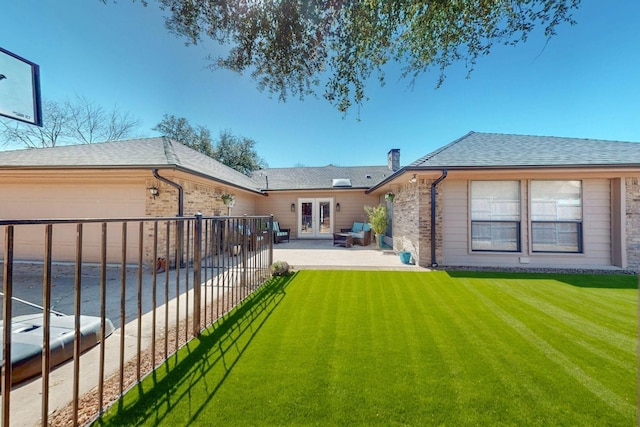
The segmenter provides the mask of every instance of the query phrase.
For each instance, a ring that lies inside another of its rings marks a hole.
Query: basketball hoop
[[[0,116],[6,117],[42,127],[39,66],[36,64],[10,52],[0,47]]]

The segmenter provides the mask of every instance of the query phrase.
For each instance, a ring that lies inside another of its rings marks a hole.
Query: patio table
[[[333,235],[334,245],[343,246],[346,248],[351,247],[353,244],[353,238],[351,234],[349,233],[334,233]]]

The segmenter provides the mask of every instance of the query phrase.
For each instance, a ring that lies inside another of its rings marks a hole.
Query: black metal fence
[[[268,279],[273,258],[273,217],[196,217],[107,219],[69,219],[0,221],[2,276],[2,359],[13,363],[3,363],[0,388],[2,400],[1,425],[80,425],[92,420],[129,388],[162,363],[181,346],[230,311]],[[63,350],[69,359],[64,363],[58,355],[61,337],[53,336],[51,325],[59,316],[68,321],[73,338]],[[36,357],[20,359],[26,347],[37,346]],[[39,373],[23,378],[18,375],[25,372],[25,362]],[[60,246],[69,245],[70,240],[75,242],[59,260],[56,255]],[[39,238],[42,256],[35,258],[33,248]],[[90,320],[96,320],[94,330],[86,330]],[[67,259],[71,249],[74,259]]]

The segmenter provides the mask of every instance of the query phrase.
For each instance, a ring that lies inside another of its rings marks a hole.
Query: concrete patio
[[[274,261],[285,261],[296,270],[311,269],[343,269],[378,270],[427,271],[428,269],[414,265],[403,264],[398,255],[390,248],[378,250],[375,244],[364,246],[355,245],[348,248],[333,245],[333,239],[317,240],[298,239],[274,245]]]

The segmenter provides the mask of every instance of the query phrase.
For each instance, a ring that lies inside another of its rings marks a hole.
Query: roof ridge
[[[464,139],[476,133],[477,132],[471,131],[470,132],[444,146],[437,149],[420,158],[408,165],[409,167],[418,165],[424,162],[429,160],[437,155],[441,154],[441,153],[455,145]]]
[[[304,166],[282,167],[269,167],[257,170],[253,172],[256,172],[274,170],[291,170],[298,169],[302,170],[315,169],[321,169],[325,170],[330,167],[338,169],[360,169],[383,168],[387,168],[388,170],[388,165],[381,165],[369,165],[347,166],[338,166],[334,165],[318,166]]]
[[[166,136],[162,136],[163,146],[165,155],[167,159],[168,164],[180,165],[180,160],[173,145],[174,141]]]
[[[561,139],[566,140],[600,142],[629,143],[633,144],[637,144],[639,142],[625,140],[615,139],[605,139],[582,137],[567,136],[547,135],[543,135],[524,133],[513,133],[491,132],[475,132],[473,131],[459,139],[461,139],[471,134],[504,136],[533,138],[540,139],[553,139],[557,140]]]

